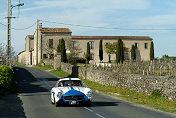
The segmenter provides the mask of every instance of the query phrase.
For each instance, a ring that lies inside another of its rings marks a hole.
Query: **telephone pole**
[[[24,5],[24,3],[20,3],[16,5],[15,6],[11,5],[11,0],[7,0],[7,45],[6,49],[7,47],[6,52],[6,65],[11,66],[11,18],[15,18],[16,17],[12,17],[12,8],[16,7],[17,5],[19,7]]]
[[[7,58],[6,61],[6,65],[11,66],[11,0],[8,0],[8,4],[7,9],[8,7],[7,14],[7,46],[6,55],[7,53],[6,58]]]

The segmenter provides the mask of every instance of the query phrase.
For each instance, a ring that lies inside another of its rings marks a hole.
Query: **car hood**
[[[79,92],[83,93],[85,93],[85,87],[69,86],[67,87],[61,87],[57,88],[62,92],[62,94],[68,93],[69,91],[69,93],[78,94],[78,93]],[[77,93],[76,91],[77,91],[78,91]]]

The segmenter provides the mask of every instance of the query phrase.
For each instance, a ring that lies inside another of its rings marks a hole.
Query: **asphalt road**
[[[15,67],[14,69],[16,73],[16,77],[18,78],[19,83],[21,87],[21,92],[18,97],[22,100],[23,104],[24,111],[25,117],[30,118],[176,118],[176,116],[171,114],[143,107],[126,102],[112,97],[97,93],[94,94],[94,98],[91,107],[72,107],[74,106],[68,107],[70,106],[56,107],[50,103],[50,91],[51,87],[53,87],[58,79],[58,78],[49,73],[48,72],[33,68],[27,67]]]

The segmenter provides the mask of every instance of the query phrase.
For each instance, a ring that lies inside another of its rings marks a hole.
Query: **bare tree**
[[[15,47],[11,47],[11,59],[12,63],[17,61],[16,58],[17,60],[16,56],[17,58],[17,54],[14,48]]]
[[[80,59],[80,53],[82,53],[82,48],[81,50],[80,45],[77,41],[67,40],[66,42],[67,50],[68,50],[71,52],[67,54],[68,62],[71,63],[76,63],[76,59],[77,61],[79,57]]]
[[[49,42],[45,41],[44,40],[42,47],[42,48],[44,52],[42,52],[48,56],[50,57],[48,58],[53,58],[54,54],[53,56],[54,52],[54,50],[55,50],[53,46],[50,46]]]
[[[6,47],[4,43],[0,43],[0,59],[1,63],[0,61],[1,64],[5,64],[6,58]],[[13,47],[11,47],[11,63],[15,62],[16,60],[16,55],[17,55]]]

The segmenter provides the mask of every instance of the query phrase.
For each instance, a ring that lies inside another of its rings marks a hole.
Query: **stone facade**
[[[125,48],[126,47],[127,51],[125,51],[125,58],[126,60],[130,60],[130,53],[131,47],[132,45],[136,45],[136,56],[137,60],[142,61],[149,61],[150,59],[150,45],[152,41],[152,38],[145,36],[72,36],[72,33],[70,29],[66,28],[43,28],[41,23],[33,35],[29,35],[26,37],[25,48],[26,46],[25,53],[26,51],[25,61],[26,59],[25,64],[30,65],[35,65],[39,63],[43,59],[51,59],[51,61],[53,61],[54,53],[54,51],[56,51],[60,39],[64,39],[66,42],[66,48],[68,51],[68,53],[71,48],[81,49],[81,53],[77,56],[83,58],[84,54],[86,53],[87,47],[87,42],[89,42],[91,48],[90,53],[91,51],[91,58],[90,63],[93,62],[100,62],[99,57],[99,43],[101,39],[103,43],[103,62],[108,62],[109,60],[109,56],[106,52],[104,47],[106,43],[112,43],[117,42],[118,38],[121,38],[124,43]],[[116,58],[114,53],[111,56],[111,61],[115,61]],[[20,56],[22,55],[17,55]]]
[[[90,60],[90,62],[100,62],[99,57],[99,43],[101,39],[102,41],[104,47],[105,45],[107,43],[112,43],[117,42],[118,38],[121,38],[124,44],[124,47],[128,49],[127,50],[125,53],[125,59],[130,60],[131,58],[130,52],[131,48],[131,46],[137,44],[136,53],[137,60],[142,61],[149,61],[150,59],[150,46],[152,39],[150,37],[134,36],[72,36],[72,40],[76,43],[78,43],[74,45],[81,47],[80,48],[82,49],[82,54],[81,52],[80,57],[83,57],[84,53],[86,53],[87,46],[87,42],[92,42],[93,49],[90,50],[91,54],[95,55],[93,60]],[[107,62],[109,61],[109,57],[105,50],[105,49],[103,46],[103,62]],[[116,57],[115,54],[112,54],[111,57],[111,61],[115,61]],[[145,46],[146,44],[146,48]]]
[[[28,35],[27,37],[26,35],[25,43],[26,41],[25,45],[26,59],[26,60],[25,64],[28,65],[32,65],[32,52],[34,49],[34,36],[32,35]]]
[[[34,36],[32,35],[27,35],[25,39],[25,51],[20,52],[18,55],[18,62],[23,63],[21,64],[32,65],[32,52],[34,49]]]
[[[176,100],[176,78],[171,77],[167,76],[145,76],[134,74],[121,74],[112,72],[104,71],[100,71],[89,67],[89,68],[75,66],[65,63],[59,63],[57,66],[59,66],[61,69],[70,74],[75,75],[82,78],[87,79],[92,81],[97,82],[104,85],[118,87],[118,88],[132,90],[149,95],[155,90],[161,90],[164,96],[165,96],[171,100]],[[58,67],[54,67],[56,68]]]
[[[41,27],[43,26],[39,25],[38,29],[39,30],[34,33],[34,62],[34,66],[35,65],[39,63],[40,63],[41,59],[49,58],[49,59],[53,60],[54,54],[54,50],[56,50],[59,43],[59,41],[60,39],[71,40],[71,34],[72,32],[67,28],[43,28]],[[52,40],[52,44],[50,46],[50,40]]]
[[[17,57],[17,61],[22,64],[26,64],[27,60],[26,62],[26,53],[27,52],[23,51],[19,53]]]

